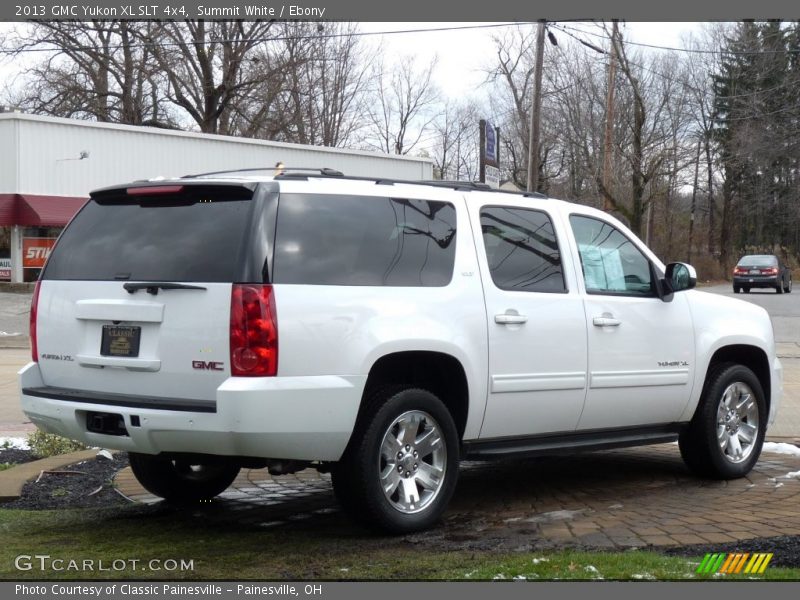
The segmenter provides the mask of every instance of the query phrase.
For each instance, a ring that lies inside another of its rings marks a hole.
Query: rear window
[[[47,263],[43,278],[53,280],[113,280],[229,282],[241,279],[242,247],[251,217],[253,202],[249,199],[251,192],[242,189],[242,199],[231,198],[229,193],[219,200],[211,193],[201,199],[159,198],[123,199],[90,200],[64,231]]]
[[[749,255],[743,257],[738,264],[742,266],[776,266],[778,263],[777,258],[773,255]]]
[[[451,281],[454,265],[456,230],[456,211],[452,205],[444,202],[394,198],[336,195],[280,194],[274,254],[273,283],[368,286],[445,286]]]

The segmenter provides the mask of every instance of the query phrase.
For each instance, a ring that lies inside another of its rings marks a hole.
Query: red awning
[[[0,194],[0,226],[65,226],[83,205],[87,198],[17,194]]]

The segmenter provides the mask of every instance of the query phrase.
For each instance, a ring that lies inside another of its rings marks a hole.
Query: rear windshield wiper
[[[201,286],[184,284],[180,283],[162,282],[127,282],[123,284],[125,290],[132,294],[141,289],[145,289],[150,294],[157,295],[159,289],[166,290],[184,289],[197,290],[205,290],[208,288]]]

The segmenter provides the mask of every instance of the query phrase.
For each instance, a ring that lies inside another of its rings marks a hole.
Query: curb
[[[38,476],[41,472],[56,469],[93,458],[97,455],[98,449],[91,449],[59,455],[21,464],[4,471],[0,471],[0,503],[16,500],[21,494],[22,488],[26,482]]]

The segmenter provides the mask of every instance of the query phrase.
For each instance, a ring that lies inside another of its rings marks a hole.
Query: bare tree
[[[712,29],[706,29],[701,37],[691,37],[685,41],[689,48],[698,52],[690,53],[687,57],[686,83],[692,99],[689,106],[701,146],[701,152],[704,160],[706,205],[705,212],[707,220],[707,251],[710,256],[715,253],[716,243],[715,225],[717,212],[714,193],[715,187],[714,177],[715,173],[713,139],[714,122],[716,118],[712,74],[718,70],[719,55],[712,50],[721,43],[722,29],[715,25]],[[700,165],[697,165],[699,183]]]
[[[255,70],[248,68],[255,47],[268,39],[273,22],[260,21],[217,21],[189,20],[184,22],[170,21],[157,22],[151,34],[140,36],[144,42],[149,43],[156,63],[169,82],[167,97],[169,101],[186,111],[202,132],[225,134],[230,133],[235,104],[253,90],[258,82]]]
[[[493,99],[493,113],[499,116],[499,123],[504,134],[502,138],[505,170],[516,185],[524,189],[527,183],[530,107],[532,94],[534,54],[532,29],[525,27],[517,27],[493,37],[495,48],[495,63],[487,71],[487,82],[499,88],[500,92]]]
[[[445,103],[441,112],[436,118],[432,126],[434,135],[431,147],[431,154],[434,161],[434,172],[437,177],[447,180],[471,180],[474,176],[478,161],[477,152],[477,136],[475,132],[479,122],[478,111],[474,104],[468,103],[460,103],[450,100]]]
[[[292,109],[297,135],[296,142],[327,146],[340,146],[351,142],[353,134],[364,125],[362,117],[370,78],[369,64],[357,33],[357,25],[353,23],[329,23],[324,26],[306,23],[295,23],[288,26],[301,35],[308,34],[311,28],[319,28],[319,40],[312,39],[305,49],[305,61],[294,61],[297,66],[290,77],[290,92],[293,103]]]
[[[403,57],[392,68],[386,69],[383,61],[377,62],[375,74],[374,102],[367,108],[368,128],[367,145],[390,154],[408,154],[418,145],[428,131],[436,116],[440,95],[433,83],[432,78],[437,62],[435,58],[427,65],[419,68],[414,57]]]
[[[9,42],[18,56],[32,49],[52,48],[45,58],[24,71],[23,76],[25,83],[10,99],[14,104],[35,113],[131,124],[146,124],[169,127],[174,125],[159,90],[164,81],[162,74],[154,67],[150,48],[136,43],[140,38],[149,36],[155,26],[149,22],[115,21],[40,21],[17,33]]]

